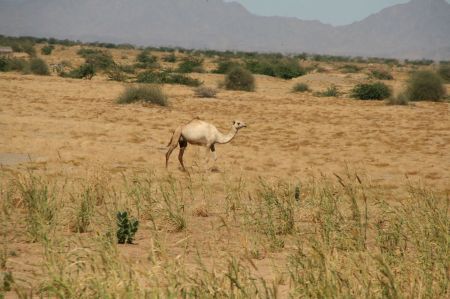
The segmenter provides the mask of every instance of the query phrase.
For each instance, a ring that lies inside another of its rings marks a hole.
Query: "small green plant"
[[[438,68],[438,73],[443,80],[448,83],[450,83],[450,64],[442,64],[441,62],[439,69]]]
[[[375,70],[371,70],[370,75],[373,78],[380,80],[393,80],[393,77],[391,73],[385,70],[379,69],[373,69]]]
[[[108,77],[108,79],[112,81],[123,82],[127,80],[127,77],[120,66],[116,65],[108,70],[106,73]]]
[[[86,79],[91,80],[94,76],[96,73],[95,68],[92,64],[86,63],[75,69],[67,73],[66,72],[62,72],[61,71],[60,76],[65,77],[79,79]]]
[[[361,68],[359,66],[352,64],[346,64],[342,66],[341,65],[340,69],[342,73],[357,73],[361,71]]]
[[[195,91],[196,96],[202,98],[213,98],[216,96],[217,92],[218,91],[214,88],[203,86],[196,88]]]
[[[129,218],[128,216],[128,212],[124,211],[125,212],[118,212],[117,215],[117,240],[119,244],[132,244],[136,233],[138,231],[139,221],[133,218]]]
[[[170,63],[175,63],[177,60],[177,58],[175,54],[173,53],[171,53],[163,57],[163,61]]]
[[[47,45],[43,47],[42,46],[41,53],[41,54],[46,55],[51,55],[52,51],[54,50],[54,46],[52,45]]]
[[[177,69],[177,72],[184,73],[189,73],[193,72],[202,73],[204,72],[203,65],[202,67],[203,63],[204,60],[200,57],[188,56],[181,62]]]
[[[340,93],[336,85],[330,85],[325,91],[319,92],[315,92],[313,95],[320,97],[337,97],[341,94]]]
[[[413,101],[438,101],[442,99],[446,95],[446,91],[443,84],[442,80],[436,73],[429,71],[418,71],[410,75],[408,82],[406,91],[410,100]]]
[[[167,106],[168,104],[167,97],[164,93],[162,89],[159,85],[142,85],[138,86],[131,86],[127,87],[120,97],[118,98],[117,102],[120,104],[127,104],[137,102],[141,102],[150,103],[162,106]]]
[[[251,91],[255,91],[255,79],[251,72],[241,67],[235,67],[226,75],[224,85],[226,89],[230,90]]]
[[[375,83],[359,84],[354,87],[352,91],[352,97],[355,98],[363,100],[380,100],[385,99],[391,96],[392,93],[390,88],[385,84],[381,82],[377,82]]]
[[[51,74],[50,73],[48,66],[45,61],[39,58],[32,58],[30,62],[30,70],[33,74],[46,76]]]
[[[295,84],[293,88],[293,92],[305,92],[310,91],[310,90],[309,86],[305,83],[298,83],[296,84]]]
[[[79,233],[84,233],[88,231],[94,212],[94,202],[95,198],[93,196],[94,191],[90,188],[86,188],[79,198],[80,200],[80,204],[77,213],[76,217],[74,230]]]
[[[150,51],[146,50],[145,50],[138,54],[138,55],[136,58],[137,64],[135,65],[139,68],[144,68],[142,69],[149,68],[155,68],[159,67],[159,64],[157,62],[157,58],[150,53]]]

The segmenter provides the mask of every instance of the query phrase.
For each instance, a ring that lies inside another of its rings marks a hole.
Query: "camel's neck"
[[[218,135],[217,143],[221,144],[225,144],[231,142],[236,135],[238,131],[234,126],[233,126],[228,134],[225,135],[219,132],[219,137]]]

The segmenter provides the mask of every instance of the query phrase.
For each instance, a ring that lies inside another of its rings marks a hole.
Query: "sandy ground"
[[[354,81],[339,74],[312,74],[293,81],[286,81],[260,76],[257,81],[258,89],[253,93],[221,91],[216,99],[197,99],[191,87],[169,86],[163,87],[170,99],[170,108],[138,105],[119,105],[114,102],[126,85],[97,78],[91,81],[9,74],[0,74],[0,151],[3,168],[13,170],[32,165],[53,174],[78,172],[95,166],[113,172],[150,169],[163,171],[165,147],[175,127],[197,116],[216,125],[222,132],[227,132],[233,119],[243,120],[248,124],[230,144],[217,146],[218,159],[216,165],[222,173],[236,173],[248,177],[266,176],[287,177],[302,177],[309,173],[330,174],[348,168],[365,172],[376,182],[393,189],[405,182],[405,176],[419,179],[434,186],[449,190],[450,174],[450,124],[448,103],[418,103],[412,106],[387,106],[381,101],[366,102],[343,98],[317,98],[309,94],[294,94],[289,91],[295,81],[308,82],[313,89],[323,89],[329,80],[341,82],[342,91]],[[204,171],[204,149],[189,145],[186,154],[186,164],[198,171]],[[206,84],[213,86],[221,79],[221,75],[197,74]],[[26,157],[25,164],[10,163],[5,155]],[[170,171],[180,173],[175,151],[170,162]],[[211,174],[219,179],[221,174]]]

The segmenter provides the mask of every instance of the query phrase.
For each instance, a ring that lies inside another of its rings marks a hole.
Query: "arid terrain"
[[[295,288],[300,288],[286,264],[297,251],[299,244],[314,232],[314,223],[321,223],[308,208],[308,198],[312,198],[322,184],[348,195],[347,186],[356,184],[358,201],[364,199],[371,218],[366,223],[367,248],[376,248],[376,222],[382,214],[376,207],[380,200],[395,205],[410,198],[410,186],[417,186],[447,200],[450,192],[450,115],[448,102],[418,102],[404,106],[390,106],[381,101],[363,101],[352,99],[347,95],[354,85],[367,80],[365,70],[376,67],[391,69],[395,80],[385,81],[396,93],[403,89],[410,67],[360,64],[362,72],[344,74],[339,71],[339,64],[322,62],[325,72],[315,72],[290,80],[256,75],[256,92],[219,90],[216,98],[198,98],[192,87],[166,84],[162,87],[169,100],[169,107],[141,104],[120,105],[115,102],[128,83],[110,81],[103,73],[90,80],[62,78],[54,73],[50,76],[25,75],[13,72],[0,74],[0,174],[4,214],[9,216],[2,221],[5,267],[14,277],[14,286],[5,297],[47,295],[63,298],[94,295],[107,298],[108,290],[117,294],[118,298],[140,296],[155,296],[159,292],[173,298],[183,297],[180,285],[187,290],[195,285],[207,290],[208,281],[222,288],[214,289],[221,298],[229,286],[237,297],[253,297],[256,293],[240,293],[239,281],[253,291],[252,275],[268,283],[269,294],[258,293],[259,297],[296,297]],[[300,206],[295,207],[295,229],[283,235],[283,245],[276,246],[265,239],[275,235],[255,233],[246,216],[256,214],[247,211],[248,202],[255,201],[266,185],[300,187]],[[166,147],[175,128],[197,116],[216,125],[221,132],[228,132],[234,119],[245,121],[248,127],[241,130],[230,144],[216,146],[218,158],[214,166],[211,158],[206,166],[204,148],[189,145],[184,159],[190,174],[182,172],[177,158],[178,150],[172,155],[168,171],[164,167]],[[27,215],[21,187],[33,185],[33,177],[40,184],[44,182],[55,192],[57,220],[46,233],[44,240],[30,238],[27,232]],[[100,248],[96,240],[113,226],[115,210],[127,210],[141,222],[134,244]],[[87,188],[96,194],[96,213],[86,234],[74,232],[72,216],[77,215],[78,201]],[[77,66],[84,61],[76,53],[79,47],[57,47],[51,55],[42,57],[51,65],[66,60]],[[292,93],[292,86],[299,82],[307,83],[313,91],[321,91],[334,83],[343,94],[338,97],[316,97],[312,92]],[[133,63],[139,51],[114,49],[112,53],[115,61],[122,64]],[[193,72],[192,76],[215,88],[225,75]],[[173,194],[175,209],[186,222],[181,227],[170,222],[172,205],[165,196]],[[108,258],[114,266],[85,269],[80,264],[100,263]],[[342,257],[331,262],[345,273],[352,269]],[[235,263],[244,265],[240,277],[231,279]],[[207,70],[215,69],[213,59],[207,58],[205,64]],[[405,266],[393,271],[398,274],[412,265],[405,262]],[[182,280],[195,272],[205,276]],[[128,273],[134,282],[126,288]],[[97,255],[100,251],[114,252],[107,256]],[[374,288],[374,299],[383,292]],[[150,194],[146,203],[142,189]],[[365,258],[363,252],[352,261]],[[202,292],[187,295],[202,297]],[[369,275],[367,281],[379,279]],[[445,288],[448,293],[448,274]]]

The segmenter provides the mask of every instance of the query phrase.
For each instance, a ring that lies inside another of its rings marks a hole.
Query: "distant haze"
[[[296,18],[259,16],[252,13],[239,3],[220,0],[0,0],[0,34],[9,35],[26,35],[120,43],[130,43],[146,46],[173,46],[192,48],[226,50],[294,52],[305,52],[322,54],[389,57],[415,59],[427,58],[441,60],[450,60],[450,4],[445,0],[413,0],[409,2],[388,7],[361,20],[345,26],[332,26],[316,21],[307,21]],[[292,15],[298,10],[294,8],[303,3],[315,3],[316,11],[322,3],[328,2],[333,4],[321,5],[325,15],[341,15],[347,11],[348,18],[356,18],[357,9],[356,0],[327,1],[323,0],[310,1],[296,0],[297,6],[291,6]],[[294,0],[271,1],[275,12]],[[377,8],[366,0],[358,0],[358,3],[366,3],[368,10]],[[261,6],[269,4],[269,0],[258,0]],[[387,0],[369,0],[375,2],[389,4]],[[318,15],[311,14],[309,18],[319,18],[324,19]]]
[[[275,1],[271,0],[226,0],[229,2],[234,1],[242,4],[250,11],[258,15],[271,16],[277,16],[296,17],[305,20],[318,20],[324,23],[335,25],[346,25],[363,19],[370,15],[379,11],[384,8],[397,4],[409,2],[406,0],[318,0],[279,0]]]

